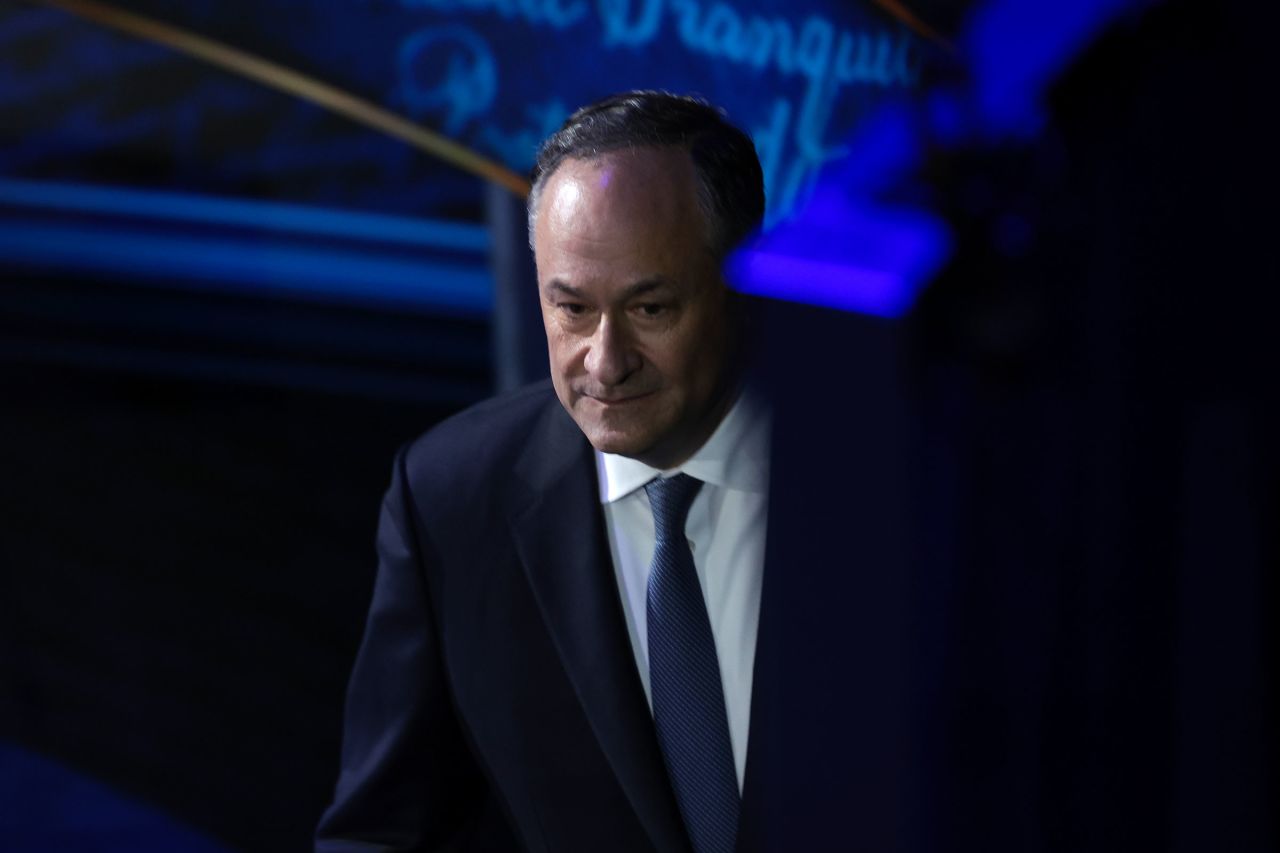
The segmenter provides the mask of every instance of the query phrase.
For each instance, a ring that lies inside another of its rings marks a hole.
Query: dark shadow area
[[[793,317],[771,359],[778,412],[769,552],[786,569],[768,576],[757,661],[774,685],[751,721],[768,728],[768,848],[982,851],[1272,850],[1277,841],[1277,567],[1280,563],[1280,467],[1273,298],[1276,170],[1263,114],[1269,86],[1254,70],[1272,29],[1239,8],[1170,2],[1118,27],[1084,55],[1052,92],[1050,123],[1035,139],[936,151],[928,165],[928,188],[957,233],[957,254],[903,324],[815,312]]]
[[[432,393],[428,367],[417,382],[428,402],[406,400],[411,370],[403,370],[393,397],[378,397],[372,379],[359,396],[324,388],[329,380],[363,368],[371,377],[392,375],[385,352],[398,339],[408,349],[417,330],[421,361],[429,361],[432,322],[277,307],[243,305],[236,358],[256,368],[243,375],[189,375],[190,350],[219,350],[177,323],[164,335],[135,328],[162,315],[166,298],[155,295],[147,311],[120,310],[135,327],[98,344],[152,370],[98,368],[79,356],[68,326],[77,319],[110,338],[107,305],[87,294],[60,303],[54,320],[30,322],[36,302],[24,299],[22,332],[10,324],[4,344],[29,356],[0,368],[0,517],[0,658],[3,662],[0,737],[109,783],[120,792],[242,850],[303,850],[336,776],[342,695],[360,634],[374,570],[373,529],[396,446],[485,391],[454,367],[452,393]],[[272,382],[301,366],[320,379],[290,388]],[[486,331],[478,324],[473,333],[478,375],[485,376]],[[232,311],[230,303],[199,308],[186,302],[187,319]],[[367,336],[361,360],[342,350],[359,331]],[[29,358],[36,351],[68,353],[64,364]],[[218,339],[234,338],[235,323],[221,323]],[[310,327],[312,353],[298,343]],[[321,339],[325,318],[335,334]],[[451,332],[465,344],[465,325]],[[328,365],[313,351],[327,349]]]

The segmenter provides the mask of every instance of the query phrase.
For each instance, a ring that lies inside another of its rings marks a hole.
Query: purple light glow
[[[726,270],[735,287],[743,292],[885,317],[901,317],[911,307],[919,290],[929,282],[951,254],[951,237],[945,225],[933,216],[916,211],[859,209],[845,204],[838,211],[829,206],[821,217],[808,217],[765,236],[760,242],[733,255]]]
[[[833,167],[814,188],[809,200],[794,218],[763,234],[731,259],[726,271],[734,285],[744,292],[885,317],[897,317],[907,313],[919,292],[941,268],[951,253],[951,232],[941,217],[929,211],[881,201],[881,196],[917,181],[915,174],[924,156],[922,135],[927,126],[917,106],[905,101],[884,104],[849,140],[849,156]]]
[[[987,141],[1028,138],[1044,124],[1043,92],[1081,50],[1118,17],[1138,12],[1155,0],[1082,0],[1073,4],[1040,6],[1016,0],[988,0],[971,11],[960,40],[969,77],[964,85],[925,93],[916,99],[887,102],[865,120],[848,141],[848,155],[827,170],[812,191],[809,202],[794,217],[762,235],[731,258],[725,270],[735,287],[745,292],[887,317],[903,316],[951,254],[953,236],[940,214],[895,205],[886,199],[921,197],[909,190],[923,179],[918,173],[928,147],[961,147]],[[1024,250],[1030,239],[1029,225],[1012,213],[1003,218],[998,236],[1001,250],[1014,255]]]

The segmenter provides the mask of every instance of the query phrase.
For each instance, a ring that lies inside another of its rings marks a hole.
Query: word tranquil
[[[802,95],[796,100],[780,96],[767,105],[763,123],[749,129],[761,154],[769,192],[771,221],[787,216],[822,165],[845,152],[825,140],[834,106],[843,88],[854,85],[882,88],[912,86],[918,81],[920,60],[913,37],[904,29],[872,26],[860,29],[838,27],[832,20],[814,13],[798,21],[782,16],[743,11],[723,0],[398,0],[403,6],[446,14],[490,14],[557,32],[599,21],[599,50],[639,50],[656,43],[667,24],[675,30],[676,42],[686,50],[755,74],[770,72],[802,81]],[[454,19],[411,34],[400,44],[398,100],[414,114],[436,116],[448,134],[457,134],[490,112],[498,91],[497,59],[487,37]],[[529,127],[506,129],[485,121],[474,127],[475,138],[515,168],[527,168],[536,142],[554,129],[566,113],[559,101],[525,106]],[[665,50],[672,40],[664,39],[660,46]],[[574,49],[584,49],[579,37]]]
[[[771,68],[785,75],[800,74],[814,81],[832,81],[842,85],[866,83],[882,86],[913,86],[919,75],[907,34],[881,30],[873,32],[838,29],[832,21],[819,15],[810,15],[799,25],[783,17],[741,11],[723,0],[706,4],[691,0],[595,0],[594,7],[602,27],[601,47],[641,47],[655,42],[666,19],[673,18],[679,40],[691,51],[760,70]],[[585,20],[592,10],[587,0],[401,0],[401,6],[444,12],[494,13],[508,20],[522,20],[530,24],[563,31]]]

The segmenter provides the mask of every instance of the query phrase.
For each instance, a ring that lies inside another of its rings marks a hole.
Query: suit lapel
[[[661,756],[625,625],[607,542],[591,447],[557,402],[541,418],[514,473],[530,488],[523,505],[514,508],[512,526],[520,559],[567,674],[576,691],[594,733],[637,814],[658,850],[687,850],[688,843]]]

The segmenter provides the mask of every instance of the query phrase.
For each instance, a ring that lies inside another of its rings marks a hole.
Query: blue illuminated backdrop
[[[888,317],[899,317],[911,308],[917,295],[941,270],[951,251],[952,236],[946,221],[926,204],[920,171],[928,151],[1030,139],[1044,126],[1046,91],[1072,60],[1107,25],[1124,13],[1135,14],[1151,4],[1150,0],[1099,0],[1042,7],[1010,0],[993,0],[975,6],[961,35],[956,79],[919,92],[904,93],[881,103],[852,132],[841,159],[827,170],[800,207],[729,261],[737,286],[752,293]]]
[[[945,53],[874,3],[683,0],[354,0],[340,11],[268,1],[230,15],[225,5],[131,0],[127,8],[240,47],[383,104],[523,173],[530,166],[536,145],[576,106],[613,91],[638,87],[700,92],[720,105],[754,137],[763,163],[769,202],[765,234],[731,263],[731,276],[743,290],[887,316],[901,315],[946,261],[952,237],[927,202],[888,201],[914,179],[927,149],[1032,135],[1043,121],[1041,104],[1046,87],[1099,29],[1147,0],[1098,0],[1041,9],[1003,0],[975,5],[946,62],[965,73],[946,85],[923,86],[926,60]],[[330,215],[359,232],[362,211],[403,214],[439,222],[480,219],[477,182],[397,143],[162,48],[100,30],[55,11],[22,6],[0,21],[0,43],[9,47],[0,80],[0,113],[13,141],[0,150],[0,172],[11,190],[39,177],[64,179],[48,188],[59,199],[108,173],[161,192],[154,203],[171,205],[185,193],[231,195],[271,205],[279,198],[328,206],[309,221]],[[191,266],[195,279],[245,281],[259,266],[300,294],[333,294],[340,278],[377,302],[462,305],[485,311],[490,283],[478,256],[469,268],[436,263],[427,276],[399,257],[359,258],[295,246],[288,257],[253,247],[208,244],[219,263]],[[2,242],[8,259],[37,264],[58,254],[57,235],[8,227]],[[77,233],[79,255],[114,247],[73,267],[127,271],[128,240]],[[159,264],[168,249],[160,247],[147,264],[132,267],[181,281],[182,267]],[[243,215],[272,228],[280,211],[265,207]],[[190,240],[167,246],[182,255],[201,247]],[[122,204],[138,202],[136,192],[109,196]]]
[[[723,0],[356,0],[347,4],[302,5],[267,0],[252,7],[129,0],[112,5],[224,42],[397,111],[523,173],[530,166],[536,145],[577,106],[614,91],[644,87],[696,92],[723,106],[755,138],[765,169],[770,226],[786,220],[848,151],[843,140],[876,103],[918,87],[930,46],[874,2]],[[324,111],[160,47],[37,5],[12,4],[0,19],[0,136],[0,178],[51,181],[54,195],[105,183],[189,197],[210,196],[322,206],[327,209],[478,222],[483,216],[478,180]],[[483,268],[451,280],[440,267],[419,286],[442,288],[445,303],[473,286],[488,287]],[[6,245],[29,247],[9,260],[33,263],[36,242],[14,230]],[[363,291],[376,296],[379,282],[397,278],[384,269],[370,277]],[[298,275],[296,292],[304,297],[310,282],[326,278]],[[330,258],[317,257],[310,269],[331,269]],[[472,293],[469,304],[482,305],[488,296]],[[389,295],[398,300],[404,289],[393,283]],[[165,270],[181,285],[180,270]]]

